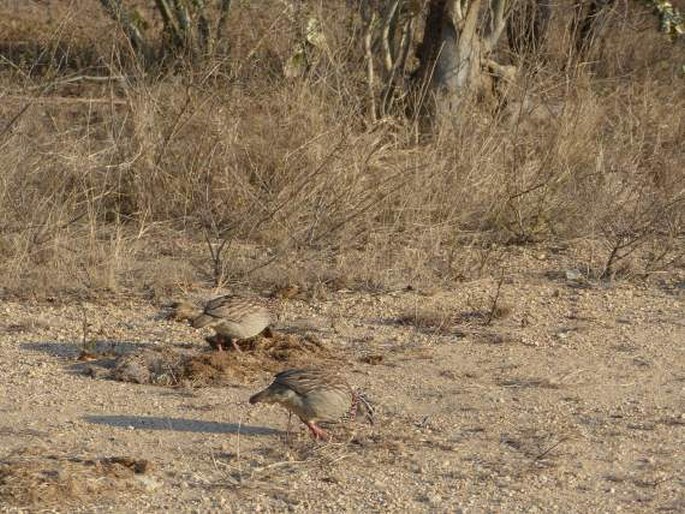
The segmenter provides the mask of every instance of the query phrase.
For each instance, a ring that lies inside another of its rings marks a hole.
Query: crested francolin
[[[373,408],[364,393],[353,389],[346,380],[334,372],[315,369],[290,369],[278,373],[268,387],[252,396],[249,401],[252,405],[260,402],[280,404],[298,417],[310,430],[315,439],[327,439],[328,435],[317,423],[334,423],[346,418],[353,420],[359,415],[373,425],[374,417]]]
[[[214,329],[216,336],[208,339],[212,346],[221,351],[226,343],[232,344],[235,349],[240,351],[236,341],[253,337],[264,331],[272,322],[272,316],[266,305],[261,300],[225,295],[211,300],[201,309],[185,302],[174,303],[174,318],[189,320],[194,328],[202,328],[206,327]]]

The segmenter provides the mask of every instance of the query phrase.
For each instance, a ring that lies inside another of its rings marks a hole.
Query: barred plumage
[[[214,329],[218,336],[212,339],[217,349],[222,350],[225,343],[230,342],[236,350],[239,350],[236,341],[253,337],[265,330],[272,322],[272,316],[266,305],[261,300],[245,298],[229,295],[225,295],[213,299],[206,303],[203,309],[194,309],[186,303],[176,304],[176,312],[181,313],[185,318],[190,320],[193,328],[202,328],[206,327]],[[177,319],[181,316],[176,314]]]
[[[335,423],[347,418],[353,420],[358,417],[363,417],[373,425],[374,410],[365,394],[352,388],[345,379],[336,373],[317,369],[289,369],[277,374],[272,383],[265,389],[252,396],[249,400],[252,405],[259,402],[270,403],[278,403],[299,417],[309,428],[315,438],[327,438],[327,434],[317,423]]]

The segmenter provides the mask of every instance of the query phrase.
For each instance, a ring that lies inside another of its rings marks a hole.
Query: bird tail
[[[363,391],[358,390],[354,392],[353,407],[353,411],[355,418],[360,417],[364,418],[370,425],[374,425],[376,413],[373,403]]]

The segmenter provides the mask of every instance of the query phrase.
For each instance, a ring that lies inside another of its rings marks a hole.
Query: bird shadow
[[[54,357],[69,359],[78,357],[86,348],[82,342],[60,341],[40,341],[23,343],[19,346],[24,350],[35,351],[45,353]],[[98,340],[89,342],[87,350],[96,354],[121,355],[139,350],[142,348],[156,346],[152,343],[122,341],[118,340]]]
[[[122,428],[142,430],[156,430],[201,433],[229,434],[253,436],[266,436],[283,434],[280,430],[270,428],[233,423],[226,423],[180,418],[143,416],[109,415],[91,415],[83,417],[88,423]]]

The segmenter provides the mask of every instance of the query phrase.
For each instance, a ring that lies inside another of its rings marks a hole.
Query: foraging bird
[[[200,309],[193,305],[185,302],[179,302],[173,305],[174,310],[172,316],[176,319],[182,319],[189,320],[194,328],[201,328],[206,327],[214,329],[216,336],[208,339],[212,346],[221,351],[226,343],[230,343],[236,351],[240,351],[236,341],[253,337],[264,331],[272,322],[272,316],[266,305],[259,300],[226,295],[211,300],[205,304],[204,308]]]
[[[315,439],[327,439],[328,435],[317,423],[333,423],[345,418],[352,420],[361,415],[372,425],[374,420],[374,410],[367,397],[361,392],[354,389],[340,376],[332,372],[314,369],[288,369],[277,374],[271,384],[265,389],[252,396],[249,401],[252,405],[260,402],[269,403],[277,403],[283,406],[290,412],[296,414],[310,430]]]

